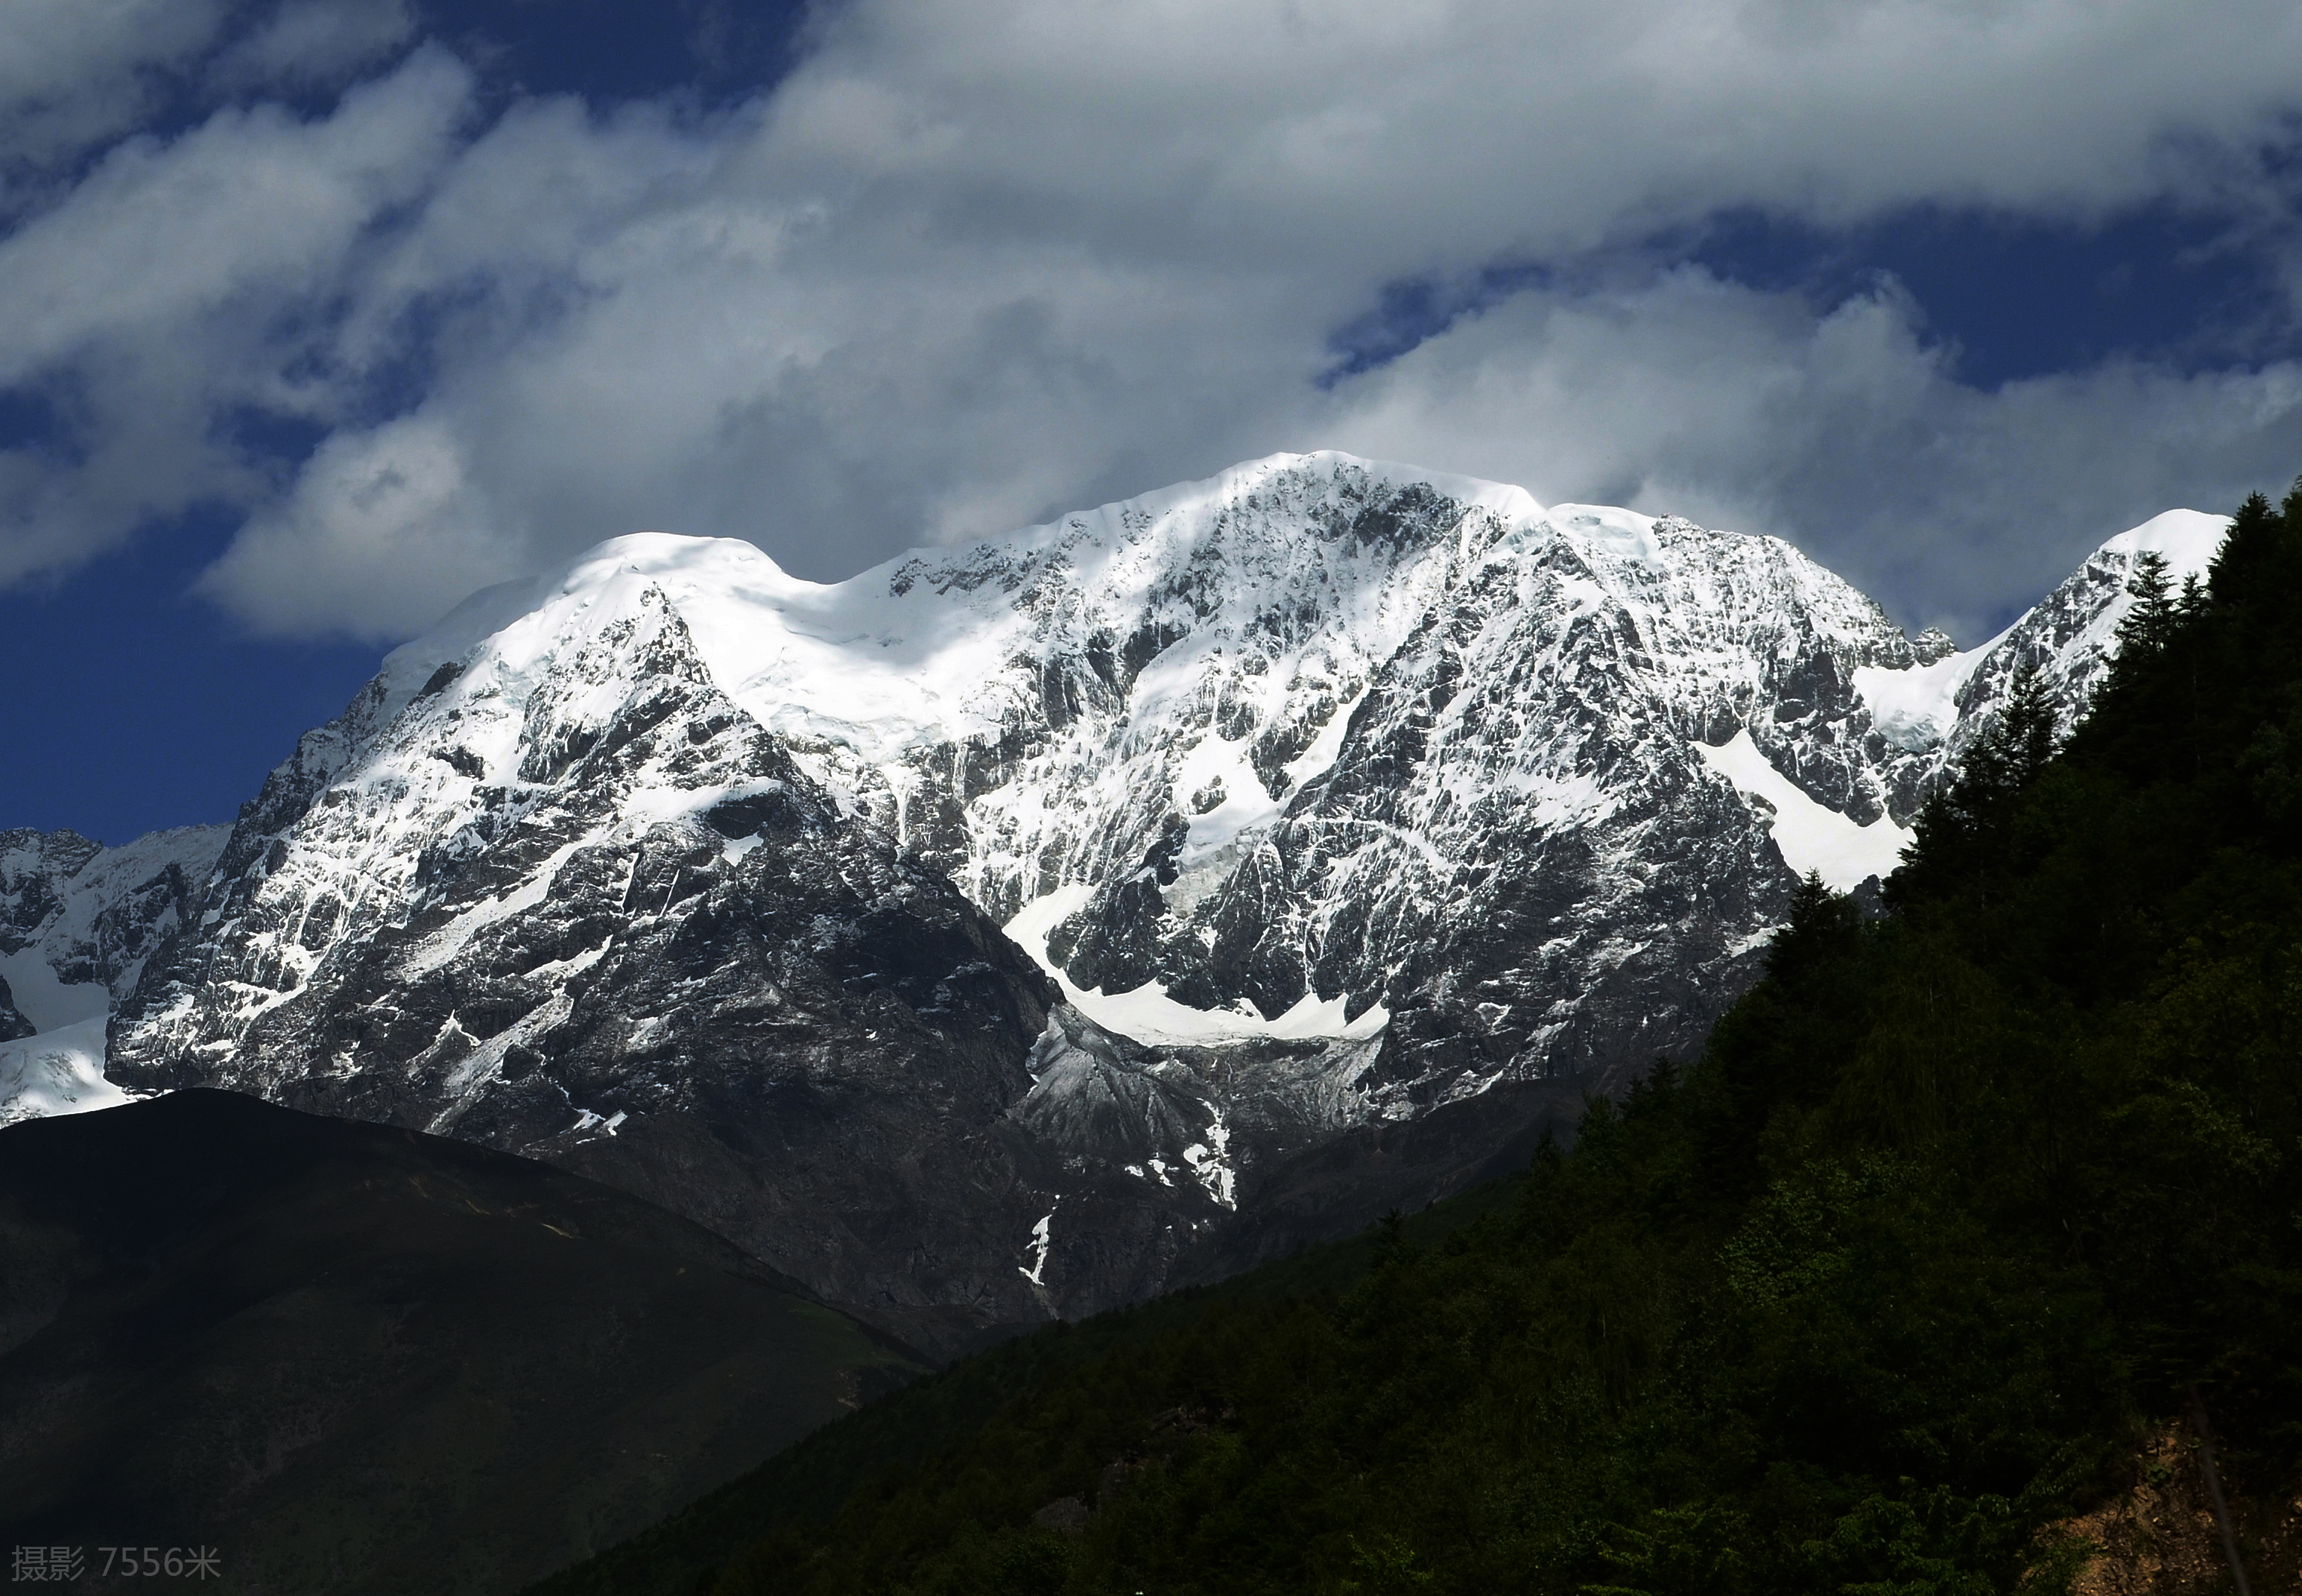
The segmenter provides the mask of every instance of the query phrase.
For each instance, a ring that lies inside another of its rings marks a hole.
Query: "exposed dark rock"
[[[37,1028],[14,1007],[13,995],[4,979],[0,979],[0,1042],[34,1035]]]

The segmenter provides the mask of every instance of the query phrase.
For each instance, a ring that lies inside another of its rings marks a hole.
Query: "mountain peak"
[[[2082,694],[2134,556],[2116,540],[2012,632],[1970,658],[1905,635],[1874,602],[1786,542],[1333,453],[1284,455],[966,546],[920,549],[836,584],[797,580],[747,542],[648,533],[607,542],[545,576],[483,592],[391,659],[340,719],[309,735],[241,816],[188,936],[155,962],[113,1023],[114,1075],[148,1088],[203,1081],[538,1153],[681,1206],[837,1298],[909,1314],[1084,1312],[1156,1287],[1193,1246],[1318,1188],[1325,1150],[1390,1123],[1503,1150],[1532,1125],[1699,1039],[1756,973],[1802,873],[1851,889],[1893,869],[1911,818],[2021,657],[2048,660]],[[2130,533],[2204,557],[2203,522],[2175,516]]]
[[[2164,511],[2138,525],[2104,542],[2096,554],[2130,557],[2148,550],[2166,557],[2171,573],[2176,582],[2191,574],[2204,575],[2231,526],[2230,517],[2180,508]]]

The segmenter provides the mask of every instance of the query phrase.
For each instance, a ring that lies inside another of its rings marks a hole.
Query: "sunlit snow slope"
[[[1930,662],[1871,602],[1784,543],[1592,506],[1540,507],[1521,490],[1332,455],[1283,456],[967,549],[911,554],[836,585],[795,581],[746,543],[648,536],[616,540],[557,577],[488,592],[390,661],[384,680],[399,698],[475,648],[511,661],[545,647],[621,583],[654,584],[683,617],[715,680],[853,811],[867,816],[1015,930],[1085,1011],[1119,1029],[1177,1038],[1358,1034],[1403,1009],[1450,1046],[1474,1040],[1487,1074],[1582,1069],[1683,1041],[1685,982],[1730,989],[1795,874],[1814,869],[1843,890],[1891,869],[1926,784],[1992,705],[2018,652],[2037,651],[2074,705],[2097,670],[2131,548],[2164,543],[2182,570],[2201,563],[2221,521],[2178,511],[2109,543],[2089,564],[2117,581],[2061,595],[1992,647]]]

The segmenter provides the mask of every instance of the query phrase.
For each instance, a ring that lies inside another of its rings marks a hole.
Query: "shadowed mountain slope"
[[[923,1366],[918,1358],[693,1224],[622,1193],[533,1162],[413,1131],[319,1118],[232,1094],[197,1089],[101,1113],[0,1130],[0,1538],[12,1543],[206,1545],[221,1549],[228,1590],[302,1592],[503,1592],[638,1529]]]

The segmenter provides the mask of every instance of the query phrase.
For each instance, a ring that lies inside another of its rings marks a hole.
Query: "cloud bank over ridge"
[[[0,260],[0,386],[29,424],[0,458],[0,582],[63,571],[194,506],[224,506],[246,523],[201,591],[261,629],[390,638],[423,626],[470,589],[641,526],[748,537],[800,574],[832,578],[915,542],[981,535],[1282,449],[1333,447],[1521,483],[1542,500],[1604,500],[1786,535],[1915,619],[1974,634],[2112,531],[2179,501],[2214,509],[2302,461],[2302,368],[2279,355],[2201,370],[2120,354],[1987,390],[1966,382],[1920,303],[1891,278],[1829,297],[1737,281],[1692,259],[1684,243],[1724,213],[1758,211],[1828,229],[1925,206],[2087,224],[2154,205],[2210,216],[2232,241],[2288,258],[2302,13],[2247,0],[2176,11],[2138,0],[1567,3],[998,4],[859,0],[811,13],[793,69],[751,97],[595,101],[508,92],[401,4],[147,8],[122,0],[74,12],[76,33],[0,76],[0,138],[13,164]],[[1348,370],[1337,340],[1405,282],[1458,312],[1404,330],[1397,357]],[[157,71],[189,86],[175,124],[142,133]]]

